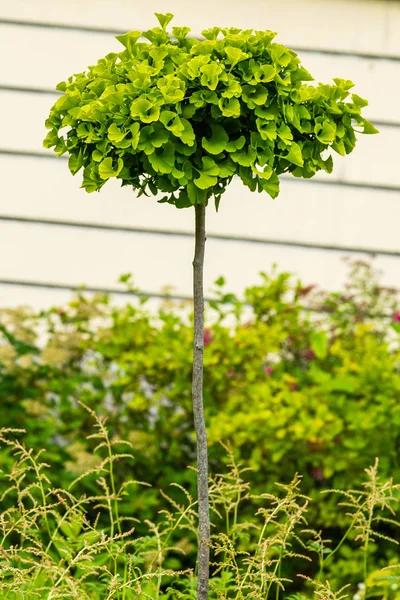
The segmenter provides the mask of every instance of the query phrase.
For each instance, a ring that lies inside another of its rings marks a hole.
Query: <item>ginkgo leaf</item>
[[[203,137],[202,140],[202,145],[205,150],[209,153],[215,155],[219,154],[224,151],[229,141],[229,136],[221,125],[211,125],[212,134],[210,139]]]
[[[221,111],[223,116],[228,117],[238,118],[241,114],[240,101],[236,98],[221,98],[218,103],[218,107],[219,107]]]
[[[239,165],[247,167],[251,166],[255,161],[257,156],[255,151],[250,145],[247,150],[243,150],[232,153],[230,155],[233,161],[237,162]]]
[[[110,157],[106,157],[99,165],[99,174],[101,179],[106,180],[112,177],[116,177],[121,171],[123,167],[123,160],[119,157],[115,168],[113,166],[113,159]]]
[[[154,121],[158,120],[160,112],[160,108],[152,102],[145,98],[139,98],[133,102],[131,106],[131,117],[140,119],[143,123],[150,123]]]
[[[298,166],[302,167],[304,164],[304,160],[302,154],[301,148],[300,147],[297,143],[293,142],[288,153],[284,158],[288,161]]]
[[[217,177],[219,173],[219,169],[217,165],[214,160],[207,156],[202,158],[202,163],[203,167],[202,170],[198,170],[199,178],[195,179],[194,183],[198,188],[203,189],[207,189],[214,186],[218,181]]]
[[[336,128],[335,124],[331,122],[326,121],[322,123],[316,123],[314,130],[317,139],[321,142],[325,144],[331,143],[335,140],[336,136]]]
[[[251,57],[251,54],[244,52],[239,48],[231,46],[226,46],[225,49],[224,49],[230,64],[234,66],[239,62],[248,58]]]
[[[174,17],[174,15],[170,13],[163,14],[161,13],[155,13],[155,15],[160,24],[161,28],[165,30],[168,25],[172,20]]]
[[[279,179],[275,172],[266,180],[262,180],[262,188],[274,199],[279,195],[280,187]]]

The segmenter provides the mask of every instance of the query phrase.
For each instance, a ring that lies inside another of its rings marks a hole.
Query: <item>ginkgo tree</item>
[[[352,151],[356,143],[356,133],[376,133],[377,129],[360,113],[368,102],[350,91],[354,83],[343,79],[334,79],[333,85],[308,83],[314,79],[301,64],[295,52],[274,41],[274,32],[215,27],[204,31],[201,38],[190,37],[188,27],[172,27],[171,33],[167,29],[173,15],[156,14],[160,26],[147,31],[133,31],[116,37],[125,48],[119,53],[110,53],[84,72],[72,76],[56,88],[63,93],[51,110],[46,126],[50,130],[44,142],[45,147],[54,149],[57,155],[69,154],[69,168],[73,176],[83,168],[82,187],[88,192],[99,191],[112,177],[120,180],[122,186],[129,186],[139,195],[160,195],[159,202],[166,202],[180,209],[195,207],[194,298],[194,347],[192,393],[197,449],[199,540],[197,593],[200,600],[208,598],[210,527],[208,500],[208,474],[207,443],[203,404],[203,369],[204,325],[203,272],[205,241],[205,212],[210,200],[214,200],[217,210],[223,194],[234,177],[239,177],[251,191],[266,192],[274,199],[279,193],[279,176],[288,172],[296,177],[311,178],[320,170],[331,173],[333,167],[332,150],[343,156]]]

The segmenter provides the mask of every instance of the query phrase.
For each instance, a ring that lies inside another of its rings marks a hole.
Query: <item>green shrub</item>
[[[328,488],[352,489],[360,484],[363,471],[379,456],[381,476],[399,481],[400,388],[399,311],[395,293],[381,287],[367,263],[352,263],[349,284],[344,293],[327,293],[297,282],[286,273],[263,274],[259,285],[245,290],[243,302],[226,292],[222,277],[216,284],[216,301],[211,303],[205,335],[205,401],[212,472],[220,472],[226,459],[219,442],[232,445],[236,459],[253,469],[247,474],[254,493],[272,492],[275,481],[288,485],[297,472],[303,475],[302,490],[314,500],[308,514],[309,528],[328,528],[328,536],[337,542],[346,523],[335,512],[332,497],[321,498],[319,491]],[[190,396],[192,330],[188,310],[179,311],[169,302],[154,316],[146,309],[146,301],[136,306],[114,307],[106,297],[87,298],[81,294],[66,307],[49,310],[37,315],[22,309],[2,311],[0,323],[3,339],[0,349],[0,388],[3,426],[26,429],[25,444],[36,451],[46,447],[46,460],[54,466],[53,485],[64,489],[89,466],[96,469],[101,461],[94,453],[95,440],[85,440],[91,418],[80,407],[78,400],[107,417],[111,438],[120,437],[131,443],[135,459],[134,478],[154,486],[149,490],[140,488],[121,500],[119,510],[123,518],[139,513],[142,520],[156,521],[157,510],[165,507],[157,489],[166,489],[172,481],[194,494],[195,478],[193,470],[186,468],[196,462]],[[335,578],[354,583],[359,566],[345,554],[351,551],[344,544],[339,558],[343,562]],[[375,564],[380,567],[392,557],[391,546],[383,541],[375,553]],[[93,482],[82,478],[77,485],[77,493],[93,494]],[[0,451],[0,469],[7,470],[13,462],[8,449]],[[132,479],[132,469],[127,464],[116,465],[118,477]],[[248,519],[252,513],[244,505],[241,518]],[[182,557],[182,569],[191,563]],[[389,523],[383,530],[392,536]]]
[[[90,409],[80,405],[80,410],[95,420],[95,431],[87,437],[97,445],[94,454],[100,461],[94,468],[89,467],[66,488],[55,488],[53,479],[58,480],[57,471],[48,466],[40,452],[36,453],[22,444],[19,430],[0,430],[0,445],[11,449],[13,465],[3,476],[8,488],[0,499],[0,549],[0,598],[14,600],[53,599],[57,598],[102,600],[106,599],[195,600],[196,569],[180,569],[180,557],[196,548],[197,503],[183,487],[175,484],[180,497],[177,501],[162,493],[169,509],[161,512],[154,523],[146,520],[144,535],[138,533],[140,512],[134,509],[130,517],[121,516],[120,509],[122,503],[135,497],[140,484],[119,474],[118,466],[124,465],[127,471],[134,463],[129,442],[110,438],[105,422]],[[310,500],[301,491],[301,477],[296,475],[288,485],[278,485],[272,493],[253,494],[243,469],[236,463],[232,452],[226,449],[227,469],[221,474],[215,474],[210,483],[210,504],[212,517],[210,600],[287,598],[305,600],[313,595],[322,599],[340,600],[357,591],[360,599],[370,597],[398,600],[398,565],[388,563],[380,571],[371,569],[371,548],[373,542],[398,543],[381,534],[382,524],[389,523],[396,526],[397,493],[400,486],[380,478],[377,461],[369,470],[361,489],[329,492],[332,496],[344,498],[346,507],[346,531],[337,545],[306,526]],[[350,540],[357,559],[352,563],[359,566],[354,573],[359,586],[342,586],[333,579],[333,584],[326,580],[327,569],[336,564],[340,567],[339,553],[345,539]],[[81,495],[75,492],[81,481],[88,481],[93,493]],[[302,567],[294,586],[292,562]],[[243,509],[253,517],[248,521],[242,519]],[[293,587],[302,590],[294,596],[287,595]],[[337,515],[344,511],[338,506],[334,507]],[[307,576],[311,569],[315,578]]]

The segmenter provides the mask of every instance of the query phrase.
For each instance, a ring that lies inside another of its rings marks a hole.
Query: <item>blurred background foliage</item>
[[[335,293],[304,285],[288,273],[261,274],[259,284],[245,290],[242,300],[227,292],[223,277],[215,283],[214,298],[207,308],[205,338],[205,403],[209,437],[211,473],[224,469],[228,454],[220,444],[231,447],[237,461],[250,468],[246,475],[254,494],[274,490],[274,482],[289,483],[297,472],[302,476],[302,492],[313,498],[307,524],[335,541],[341,538],[345,526],[330,495],[320,495],[321,489],[353,489],[363,482],[364,472],[379,456],[381,477],[400,481],[400,312],[397,291],[379,286],[379,278],[369,262],[349,261],[349,280],[343,292]],[[121,502],[120,514],[155,521],[164,504],[159,488],[175,494],[172,481],[195,493],[195,454],[191,404],[192,318],[189,307],[166,302],[154,313],[145,297],[135,305],[115,306],[108,297],[79,294],[69,304],[36,314],[25,308],[0,311],[0,387],[2,427],[25,428],[24,443],[35,450],[46,448],[45,460],[54,466],[53,485],[63,488],[88,468],[97,466],[100,459],[93,451],[96,441],[86,438],[91,429],[90,416],[77,401],[106,416],[111,437],[125,439],[133,444],[134,465],[116,465],[120,480],[133,478],[151,485],[151,489],[139,485]],[[347,584],[358,571],[350,540],[340,548],[331,577]],[[382,541],[374,558],[377,567],[386,565],[394,559],[393,546]],[[6,473],[14,461],[8,448],[0,448],[0,469]],[[91,492],[91,478],[80,481],[80,492]],[[6,490],[7,480],[0,477],[0,494]],[[242,505],[242,520],[252,519]],[[392,535],[388,524],[381,531]]]

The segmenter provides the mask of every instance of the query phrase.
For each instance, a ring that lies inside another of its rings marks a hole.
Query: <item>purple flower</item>
[[[235,375],[234,371],[229,371],[225,374],[229,377],[233,377]]]
[[[306,359],[311,360],[315,358],[315,354],[313,350],[311,349],[307,349],[304,355]]]
[[[268,366],[266,366],[264,367],[264,371],[267,375],[271,376],[273,374],[273,370],[272,367]]]
[[[400,323],[400,311],[397,311],[393,313],[393,321],[397,323]]]
[[[210,344],[213,339],[213,334],[211,330],[206,328],[204,331],[204,344],[206,347],[209,343]]]

